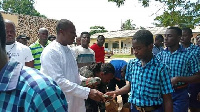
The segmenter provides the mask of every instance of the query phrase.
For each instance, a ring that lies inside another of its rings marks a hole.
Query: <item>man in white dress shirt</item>
[[[12,58],[24,65],[27,66],[28,66],[33,68],[34,66],[34,59],[31,52],[30,48],[20,43],[15,40],[16,34],[16,29],[15,25],[12,21],[8,20],[4,20],[5,24],[6,32],[6,51],[9,58]]]
[[[68,102],[69,110],[67,111],[72,112],[86,112],[85,104],[84,99],[90,98],[97,101],[101,101],[105,99],[101,96],[104,94],[98,91],[98,90],[80,86],[81,81],[84,77],[80,76],[78,72],[78,68],[77,63],[75,59],[75,55],[74,53],[68,45],[72,44],[73,43],[76,36],[76,31],[75,27],[72,22],[66,19],[61,19],[57,24],[56,28],[57,34],[57,36],[56,41],[51,42],[44,50],[42,53],[41,58],[41,72],[45,73],[46,74],[51,74],[50,76],[52,77],[61,88],[65,95]]]

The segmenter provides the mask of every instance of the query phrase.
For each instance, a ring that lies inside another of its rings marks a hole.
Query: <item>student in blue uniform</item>
[[[129,81],[129,83],[121,89],[105,93],[108,95],[110,95],[114,97],[117,95],[121,95],[130,92],[129,101],[131,104],[131,112],[142,112],[146,111],[157,112],[163,112],[162,104],[163,104],[165,112],[172,112],[172,99],[171,94],[173,91],[170,79],[170,76],[168,67],[161,63],[159,61],[153,54],[152,52],[153,44],[153,35],[150,31],[146,30],[138,30],[134,35],[132,41],[133,52],[135,55],[136,59],[131,59],[127,65],[125,79]]]
[[[156,55],[159,60],[163,63],[167,65],[170,69],[171,75],[172,76],[171,81],[175,91],[172,93],[173,105],[173,111],[176,112],[188,112],[189,101],[188,90],[188,84],[190,83],[199,82],[200,80],[200,65],[198,59],[193,53],[189,52],[181,45],[179,43],[182,36],[182,31],[180,28],[176,27],[171,27],[166,30],[164,39],[164,43],[167,48],[163,51]]]
[[[200,61],[200,47],[191,43],[191,38],[193,37],[192,30],[189,28],[183,28],[182,31],[182,36],[180,41],[182,46],[189,52],[194,54],[192,55],[196,55],[199,61]],[[190,93],[189,104],[190,112],[200,112],[200,100],[199,102],[197,98],[199,91],[200,93],[200,83],[196,83],[194,84],[190,84],[189,87],[189,95]]]

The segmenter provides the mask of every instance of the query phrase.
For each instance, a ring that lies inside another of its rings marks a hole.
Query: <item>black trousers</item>
[[[117,85],[119,89],[126,85],[126,84],[125,80],[118,80],[115,78],[114,78],[109,82],[108,86],[108,90],[111,91],[117,90],[116,89],[116,85]],[[124,94],[120,96],[122,96],[123,105],[124,104],[128,102],[128,94]]]

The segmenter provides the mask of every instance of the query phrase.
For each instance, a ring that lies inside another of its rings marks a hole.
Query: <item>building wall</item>
[[[29,45],[30,44],[34,42],[38,39],[38,30],[43,27],[47,28],[49,32],[49,35],[54,34],[52,35],[56,35],[56,26],[57,20],[52,19],[48,19],[41,17],[34,16],[13,14],[1,12],[4,18],[5,19],[6,19],[10,20],[14,22],[16,26],[16,36],[21,35],[19,34],[24,34],[30,37]]]

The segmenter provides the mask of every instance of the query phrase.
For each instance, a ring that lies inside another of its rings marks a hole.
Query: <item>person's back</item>
[[[2,104],[0,107],[0,111],[13,111],[20,112],[24,111],[26,112],[37,111],[41,112],[58,111],[67,111],[67,103],[64,95],[60,88],[51,78],[46,76],[42,74],[38,71],[28,67],[22,65],[12,60],[8,62],[8,63],[2,71],[1,69],[0,75],[2,76],[1,79],[5,79],[1,80],[0,99],[2,99],[0,104]],[[6,79],[11,79],[9,80],[5,80]]]

